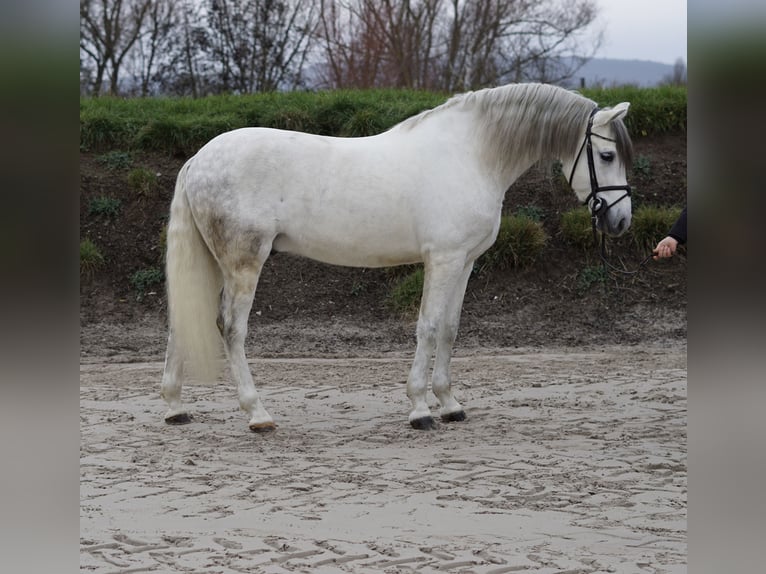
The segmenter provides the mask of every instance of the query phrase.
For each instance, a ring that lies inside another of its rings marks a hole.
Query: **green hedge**
[[[624,101],[632,103],[625,120],[626,126],[633,138],[670,133],[685,133],[687,124],[687,89],[683,87],[664,86],[655,88],[622,87],[593,90],[582,90],[581,93],[597,102],[602,106],[611,106]]]
[[[244,96],[213,96],[199,99],[183,98],[83,98],[80,102],[80,148],[86,150],[129,149],[160,150],[189,155],[219,133],[241,127],[254,126],[281,128],[334,136],[360,136],[378,133],[419,112],[440,105],[447,96],[429,92],[405,90],[375,90],[355,91],[339,90],[324,92],[299,92],[256,94]]]
[[[443,103],[450,96],[433,92],[388,89],[378,90],[273,93],[242,96],[213,96],[199,99],[183,98],[84,98],[80,100],[80,146],[82,150],[103,151],[111,149],[164,151],[189,155],[219,133],[241,127],[254,126],[284,128],[334,136],[363,136],[378,133],[415,114]],[[651,88],[624,88],[582,90],[584,95],[604,106],[624,101],[631,101],[631,110],[627,117],[627,126],[634,137],[686,131],[686,89],[673,87]]]

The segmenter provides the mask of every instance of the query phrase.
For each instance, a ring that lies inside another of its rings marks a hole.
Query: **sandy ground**
[[[469,419],[461,423],[440,423],[434,432],[414,431],[407,423],[409,403],[404,390],[410,354],[398,352],[351,357],[267,358],[250,362],[266,405],[280,427],[273,434],[251,434],[230,383],[183,388],[195,420],[187,426],[166,426],[161,419],[166,407],[157,392],[163,364],[156,360],[137,362],[87,355],[81,363],[81,571],[103,573],[162,572],[226,573],[339,572],[594,573],[686,573],[686,346],[664,347],[615,347],[596,349],[463,349],[453,362],[457,398],[464,404]]]

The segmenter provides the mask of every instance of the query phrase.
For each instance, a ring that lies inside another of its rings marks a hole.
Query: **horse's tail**
[[[190,208],[186,192],[186,178],[191,159],[179,172],[172,202],[167,234],[166,275],[170,332],[176,351],[185,363],[187,377],[201,381],[214,381],[219,373],[222,354],[222,340],[216,324],[219,306],[219,295],[222,285],[222,275],[218,264],[202,238]]]

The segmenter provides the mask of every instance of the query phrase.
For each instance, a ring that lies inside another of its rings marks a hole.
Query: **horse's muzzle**
[[[608,214],[603,214],[603,215],[595,217],[596,228],[603,233],[612,237],[618,237],[625,233],[630,226],[631,218],[623,216],[618,218],[610,218]]]

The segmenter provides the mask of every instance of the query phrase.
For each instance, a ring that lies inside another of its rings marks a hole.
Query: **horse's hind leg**
[[[473,260],[466,265],[460,278],[456,284],[445,312],[441,327],[437,334],[437,342],[432,379],[432,391],[441,404],[440,415],[443,421],[451,422],[466,420],[463,408],[453,396],[451,386],[450,364],[454,342],[457,335],[464,296],[466,288],[473,266]]]
[[[165,364],[161,385],[160,394],[168,404],[169,409],[164,418],[165,422],[169,424],[182,424],[189,423],[191,419],[187,411],[181,401],[181,395],[183,368],[183,362],[179,353],[175,346],[173,335],[170,333],[168,337]]]
[[[225,277],[218,324],[222,334],[224,345],[230,364],[232,376],[237,385],[240,408],[250,415],[249,426],[252,431],[265,431],[272,430],[276,427],[272,418],[263,406],[254,384],[244,350],[244,344],[247,331],[247,325],[261,268],[268,254],[268,249],[265,255],[254,263],[245,267],[241,267],[235,272]]]

